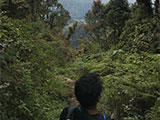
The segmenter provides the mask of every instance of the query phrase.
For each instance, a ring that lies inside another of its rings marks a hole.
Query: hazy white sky
[[[133,3],[137,1],[135,0],[127,0],[130,2],[128,3]],[[102,0],[102,2],[106,3],[107,2],[110,0]],[[151,1],[153,2],[154,0]]]
[[[131,3],[132,3],[136,1],[137,0],[127,0]],[[110,1],[108,0],[102,0],[102,2],[105,2],[103,3]]]

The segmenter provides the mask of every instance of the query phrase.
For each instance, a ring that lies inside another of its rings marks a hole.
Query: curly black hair
[[[75,84],[75,88],[74,89],[75,95],[81,106],[85,108],[88,108],[97,104],[99,97],[101,94],[103,86],[102,85],[102,81],[100,79],[98,74],[93,73],[89,73],[87,74],[86,74],[78,79]]]

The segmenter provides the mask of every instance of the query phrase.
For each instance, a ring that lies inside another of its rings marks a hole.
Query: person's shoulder
[[[65,116],[68,112],[69,111],[73,110],[74,109],[76,108],[74,107],[71,106],[63,108],[62,112],[61,113],[61,114],[65,114]]]
[[[71,117],[73,112],[74,112],[76,107],[70,107],[72,106],[68,107],[65,107],[62,111],[60,116],[60,120],[65,120]]]
[[[64,107],[63,110],[64,111],[68,110],[70,107]]]
[[[67,107],[63,108],[63,109],[60,116],[60,120],[65,120],[66,117],[68,112],[69,107]]]

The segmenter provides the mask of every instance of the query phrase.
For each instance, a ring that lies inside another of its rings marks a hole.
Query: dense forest
[[[82,27],[86,37],[82,39],[77,39],[77,46],[73,47],[72,37],[76,30],[78,22],[74,22],[68,29],[68,33],[64,34],[63,30],[67,26],[68,22],[71,18],[69,13],[58,0],[0,0],[0,120],[58,120],[61,112],[64,107],[70,105],[72,93],[70,90],[72,86],[66,82],[66,78],[75,81],[82,75],[89,72],[97,73],[100,75],[104,85],[104,90],[97,108],[102,112],[114,120],[160,120],[160,0],[137,0],[134,4],[129,5],[127,0],[111,0],[105,4],[98,0],[93,1],[91,9],[85,14],[85,23]]]

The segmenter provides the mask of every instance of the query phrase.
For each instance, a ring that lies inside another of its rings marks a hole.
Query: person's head
[[[81,106],[83,106],[85,108],[89,108],[96,105],[98,101],[102,91],[102,83],[100,79],[99,80],[99,75],[93,73],[89,73],[81,77],[76,81],[75,86],[75,90],[74,88],[75,95]]]

